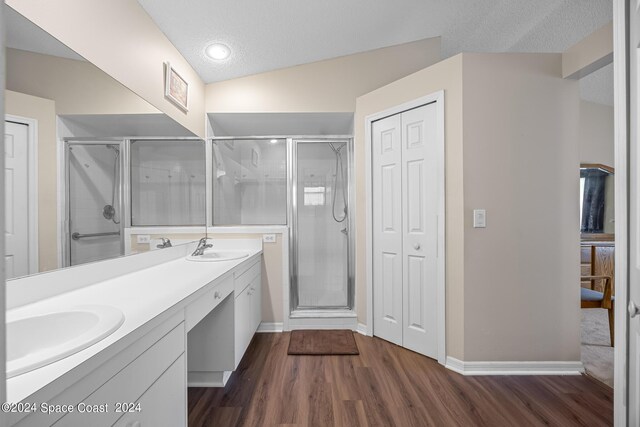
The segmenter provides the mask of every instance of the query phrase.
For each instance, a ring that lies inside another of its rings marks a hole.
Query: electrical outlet
[[[476,228],[486,228],[486,210],[482,209],[475,209],[473,212],[473,227]]]
[[[140,244],[149,244],[151,240],[151,236],[149,235],[137,235],[137,243]]]
[[[276,241],[276,235],[274,234],[264,234],[263,237],[263,243],[275,243]]]

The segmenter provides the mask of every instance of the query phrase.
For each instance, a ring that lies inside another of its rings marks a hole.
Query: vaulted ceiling
[[[462,52],[562,52],[612,19],[612,0],[391,0],[191,0],[187,2],[168,0],[137,0],[206,82],[214,82],[393,45],[430,37],[441,37],[443,58]],[[9,8],[5,8],[7,25],[7,46],[79,59],[78,55],[50,37]],[[613,105],[613,71],[610,65],[581,80],[581,95],[584,100]],[[226,61],[212,61],[205,56],[203,49],[212,42],[221,42],[231,46],[232,54]]]
[[[446,57],[462,52],[561,52],[608,22],[612,19],[612,0],[321,0],[192,0],[179,2],[174,0],[137,0],[207,83],[223,80],[355,53],[430,37],[442,36],[442,55]],[[218,62],[208,59],[204,53],[205,46],[213,42],[221,42],[232,48],[230,59]]]

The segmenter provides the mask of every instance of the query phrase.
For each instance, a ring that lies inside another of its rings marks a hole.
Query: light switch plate
[[[149,244],[151,240],[151,239],[150,235],[137,235],[137,243],[140,244]]]
[[[476,228],[486,228],[486,210],[482,209],[475,209],[473,212],[473,227]]]
[[[274,234],[264,234],[263,237],[263,243],[275,243],[276,241],[276,235]]]

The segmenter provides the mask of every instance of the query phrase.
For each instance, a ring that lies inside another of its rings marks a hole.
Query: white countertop
[[[221,262],[191,262],[182,257],[151,267],[99,282],[95,284],[12,309],[7,312],[7,322],[12,318],[58,311],[77,306],[91,304],[109,305],[121,310],[125,317],[124,323],[112,334],[86,349],[53,363],[7,380],[7,402],[21,402],[73,369],[86,362],[91,358],[169,310],[184,308],[188,303],[189,298],[202,289],[214,286],[211,282],[221,277],[244,262],[253,262],[262,250],[253,245],[254,249],[247,249],[249,256],[241,259]]]

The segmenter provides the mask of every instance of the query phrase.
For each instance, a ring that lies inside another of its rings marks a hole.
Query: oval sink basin
[[[118,329],[124,321],[124,314],[116,308],[107,306],[92,305],[79,307],[32,316],[12,319],[8,315],[6,327],[7,357],[7,379],[33,370],[62,359],[80,351],[103,339]]]
[[[195,256],[189,255],[186,259],[190,261],[203,262],[216,262],[234,260],[244,258],[250,255],[246,252],[238,251],[206,251],[203,255]]]

